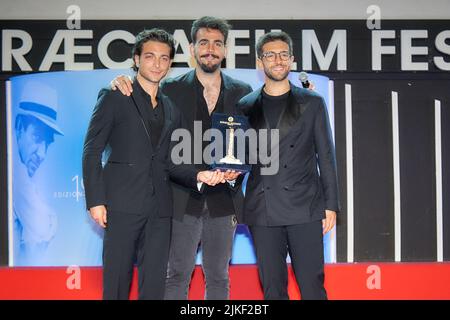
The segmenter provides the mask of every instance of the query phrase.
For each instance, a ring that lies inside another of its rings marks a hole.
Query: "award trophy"
[[[235,156],[235,149],[245,150],[246,145],[236,145],[238,141],[235,135],[235,130],[242,129],[244,133],[249,127],[248,119],[244,116],[234,115],[230,115],[219,113],[212,113],[212,128],[218,129],[222,133],[222,137],[224,137],[223,145],[224,149],[223,151],[224,157],[219,159],[214,159],[214,162],[212,166],[213,169],[218,169],[222,171],[231,170],[238,171],[244,173],[250,171],[252,165],[245,164],[245,151],[241,160]],[[245,138],[244,140],[238,142],[245,143]]]

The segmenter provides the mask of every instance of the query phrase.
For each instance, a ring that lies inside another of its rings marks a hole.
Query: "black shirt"
[[[152,145],[154,148],[158,145],[164,125],[164,108],[162,104],[162,99],[160,99],[160,90],[158,90],[156,98],[157,102],[157,106],[153,107],[150,95],[139,85],[139,94],[143,95],[144,99],[148,102],[148,108],[146,108],[146,114],[143,115],[144,119],[146,119],[148,126],[150,129],[150,136]],[[134,80],[137,81],[137,79]]]
[[[268,94],[262,89],[262,104],[264,115],[268,122],[270,128],[273,129],[277,128],[278,123],[282,112],[287,106],[289,97],[290,91],[289,91],[282,95],[278,96],[272,96]]]

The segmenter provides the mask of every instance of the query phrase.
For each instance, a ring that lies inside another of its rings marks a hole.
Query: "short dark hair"
[[[196,36],[199,29],[204,28],[218,30],[223,34],[225,43],[226,43],[228,36],[229,31],[231,28],[231,26],[226,20],[210,16],[203,16],[193,22],[191,29],[191,38],[193,43],[195,44],[197,40]]]
[[[292,39],[286,32],[280,31],[274,31],[265,34],[259,38],[256,44],[256,49],[257,55],[260,59],[261,58],[263,53],[263,46],[268,43],[270,42],[277,41],[277,40],[282,41],[288,44],[289,48],[289,53],[292,54],[293,52],[293,43]]]
[[[170,48],[170,59],[173,59],[175,54],[175,41],[172,35],[166,31],[162,29],[158,28],[153,28],[149,30],[144,30],[139,33],[136,37],[132,50],[133,68],[135,72],[139,69],[135,66],[134,57],[136,55],[140,56],[142,52],[143,45],[149,41],[155,41],[167,44]]]

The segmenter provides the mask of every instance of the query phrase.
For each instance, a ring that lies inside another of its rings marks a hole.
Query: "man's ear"
[[[257,64],[257,68],[260,69],[264,69],[263,64],[260,58],[257,58],[256,62]]]
[[[134,62],[136,67],[139,68],[140,57],[138,55],[134,55]]]
[[[292,65],[294,61],[294,57],[295,58],[292,54],[292,57],[291,55],[288,61],[289,61],[289,69],[292,70]]]

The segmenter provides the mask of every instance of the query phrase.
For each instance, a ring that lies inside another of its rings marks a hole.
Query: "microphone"
[[[310,85],[310,82],[308,80],[308,74],[305,72],[303,71],[299,73],[299,80],[302,84],[303,88],[307,88],[308,89]]]

